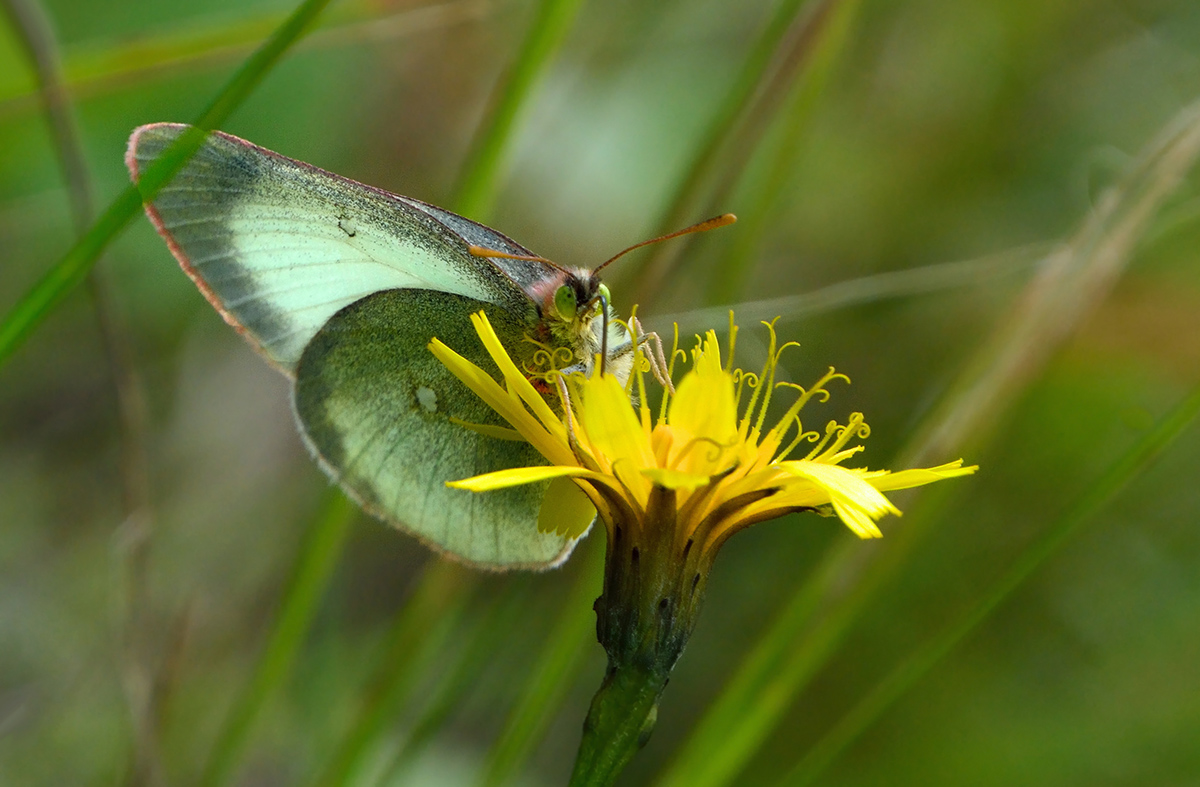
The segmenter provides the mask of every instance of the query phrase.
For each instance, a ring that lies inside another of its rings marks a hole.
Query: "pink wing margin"
[[[280,364],[268,354],[253,334],[225,307],[220,299],[191,263],[187,255],[167,228],[153,203],[144,201],[143,206],[147,217],[183,270],[225,322],[235,329],[269,364],[290,379],[295,380],[295,371]],[[135,186],[139,182],[140,174],[136,151],[142,135],[147,132],[159,129],[187,129],[185,124],[161,122],[141,126],[135,129],[129,138],[125,158],[125,163]],[[278,155],[248,141],[220,131],[213,131],[209,133],[270,156]]]

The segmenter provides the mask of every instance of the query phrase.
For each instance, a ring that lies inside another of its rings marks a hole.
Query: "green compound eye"
[[[567,285],[564,285],[559,287],[555,293],[554,300],[554,306],[560,317],[565,320],[572,320],[576,318],[577,310],[576,297],[573,288]]]
[[[606,284],[600,282],[598,290],[600,296],[606,305],[611,305],[611,294],[609,289]]]

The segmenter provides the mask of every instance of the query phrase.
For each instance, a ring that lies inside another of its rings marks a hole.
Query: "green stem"
[[[667,681],[667,672],[631,664],[616,668],[611,662],[604,681],[593,700],[584,727],[581,744],[569,787],[607,787],[615,782],[617,776],[632,757],[647,741],[655,723],[658,703]]]
[[[714,554],[693,549],[693,541],[676,543],[678,510],[675,491],[656,486],[652,489],[641,521],[609,523],[603,595],[596,602],[597,638],[609,657],[605,679],[594,697],[587,717],[570,787],[610,785],[639,748],[646,743],[657,719],[657,706],[668,679],[695,626]]]

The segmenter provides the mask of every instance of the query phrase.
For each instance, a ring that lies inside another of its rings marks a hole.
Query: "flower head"
[[[635,370],[624,384],[611,374],[567,375],[551,370],[540,375],[558,392],[559,408],[551,407],[509,356],[482,312],[471,317],[477,332],[503,374],[504,386],[436,339],[429,346],[436,356],[550,462],[547,466],[508,469],[448,483],[476,493],[544,480],[572,479],[595,506],[612,535],[617,527],[644,531],[655,488],[674,493],[674,539],[681,548],[689,542],[702,553],[713,554],[729,536],[749,525],[804,510],[836,515],[862,539],[882,535],[875,522],[888,513],[900,513],[882,493],[975,472],[960,460],[932,468],[893,472],[843,466],[864,447],[850,442],[868,437],[869,429],[860,413],[851,414],[844,425],[832,420],[821,431],[805,429],[800,412],[813,398],[826,401],[830,382],[849,379],[831,369],[809,388],[775,380],[780,355],[791,343],[778,348],[772,324],[767,362],[760,374],[746,373],[722,362],[721,347],[712,330],[688,353],[673,348],[669,366],[690,355],[691,367],[674,390],[665,389],[657,416],[653,416],[646,396],[646,374],[653,365],[635,336]],[[541,524],[576,536],[592,518],[584,509],[566,522],[544,509]],[[781,389],[793,398],[783,417],[767,428],[768,405]],[[549,495],[550,505],[562,506],[562,495]],[[736,326],[731,326],[731,346],[736,338]]]

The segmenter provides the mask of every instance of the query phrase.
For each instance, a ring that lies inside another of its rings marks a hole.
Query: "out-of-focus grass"
[[[923,644],[886,676],[822,737],[780,781],[780,785],[809,785],[877,719],[978,626],[1046,561],[1091,520],[1121,491],[1190,428],[1200,412],[1200,387],[1192,392],[1110,468],[1097,481],[1065,514],[1029,546],[1014,565],[992,585],[963,619]]]
[[[132,89],[144,82],[170,78],[182,72],[215,69],[243,59],[286,19],[285,13],[258,13],[248,16],[225,12],[206,20],[187,19],[175,28],[139,32],[133,36],[76,43],[62,58],[63,86],[76,99],[93,98],[124,89]],[[409,7],[363,2],[342,2],[322,18],[316,29],[299,44],[299,48],[342,47],[365,42],[379,42],[415,34],[424,30],[478,21],[486,15],[488,5],[480,0],[452,0],[448,3]],[[36,86],[15,68],[0,83],[0,118],[34,111],[39,102]]]
[[[325,7],[330,0],[308,0],[299,6],[253,54],[195,120],[192,127],[174,142],[140,176],[137,186],[127,186],[82,236],[0,321],[0,364],[4,361],[70,290],[80,284],[99,256],[139,209],[143,199],[151,199],[202,145],[206,133],[228,118]]]
[[[1161,127],[1200,92],[1200,12],[1186,1],[919,3],[860,3],[830,55],[818,54],[751,137],[689,195],[681,224],[729,209],[743,222],[688,244],[664,282],[662,304],[675,312],[738,299],[785,311],[780,332],[803,343],[788,369],[799,380],[833,363],[855,380],[819,417],[862,409],[873,428],[866,461],[881,466],[908,441],[1032,277],[1026,250],[1060,243],[1104,205],[1099,198]],[[1181,439],[956,650],[878,720],[822,777],[836,784],[1188,783],[1198,775],[1195,659],[1200,567],[1195,443]],[[1194,175],[1186,177],[1142,236],[1119,283],[984,420],[995,440],[966,454],[984,470],[943,501],[926,498],[875,547],[905,556],[797,697],[780,696],[781,713],[736,779],[739,784],[774,784],[907,654],[969,613],[998,577],[1198,380],[1200,291]],[[297,445],[282,384],[219,322],[141,221],[107,252],[147,388],[152,493],[159,527],[146,561],[147,619],[166,643],[170,689],[158,720],[165,771],[173,783],[198,778],[261,652],[305,528],[326,483]],[[121,685],[112,548],[122,515],[114,402],[87,303],[68,296],[0,371],[0,784],[60,784],[119,780],[132,735]],[[382,665],[428,555],[408,539],[368,522],[353,525],[287,678],[262,703],[234,782],[314,782],[349,738],[357,741],[355,784],[477,784],[514,708],[528,722],[533,675],[583,565],[521,579],[480,575],[456,625],[425,635],[411,672]],[[490,221],[501,231],[565,264],[591,264],[654,232],[708,145],[746,139],[722,121],[745,73],[780,74],[756,54],[784,12],[792,31],[823,4],[584,3],[513,127]],[[383,1],[333,6],[329,20],[223,124],[229,132],[370,183],[447,205],[506,65],[518,61],[537,17],[537,3],[431,4]],[[190,5],[134,0],[119,9],[55,0],[47,8],[59,29],[84,152],[102,204],[123,187],[122,143],[136,124],[192,117],[268,21],[287,11],[280,3]],[[792,594],[831,551],[859,552],[830,521],[797,518],[759,526],[733,540],[717,564],[702,622],[667,691],[654,737],[628,770],[627,784],[652,784]],[[65,195],[46,126],[13,92],[31,85],[7,29],[0,38],[0,250],[0,313],[6,314],[70,244]],[[556,678],[537,725],[546,729],[516,781],[550,785],[564,782],[604,659],[593,645],[576,680]],[[359,736],[365,700],[391,674],[408,688]],[[946,524],[909,546],[903,533],[935,504]],[[753,325],[738,339],[746,366],[756,364]],[[725,325],[724,316],[698,315],[686,330]],[[499,638],[480,615],[512,620]]]

